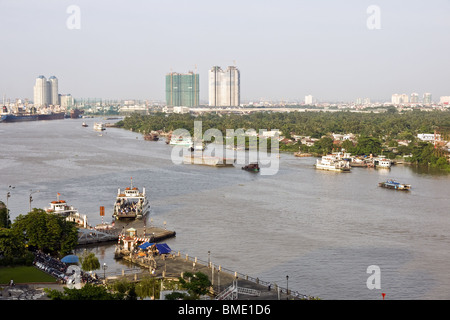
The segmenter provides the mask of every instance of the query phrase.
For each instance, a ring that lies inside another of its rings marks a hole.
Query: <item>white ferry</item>
[[[173,146],[178,146],[191,147],[193,146],[193,142],[191,138],[189,137],[185,137],[181,136],[177,137],[172,136],[169,144]]]
[[[114,211],[113,216],[116,220],[123,219],[140,219],[144,217],[149,212],[150,208],[146,195],[145,187],[141,193],[138,188],[132,186],[132,179],[131,181],[131,185],[123,190],[119,188],[114,206]]]
[[[316,163],[315,165],[316,169],[332,171],[343,172],[350,172],[350,161],[346,160],[349,158],[345,155],[343,157],[342,153],[334,153],[322,157],[321,159],[317,159]]]
[[[50,207],[46,208],[45,211],[52,214],[57,214],[66,218],[67,221],[71,221],[76,223],[80,227],[86,228],[88,226],[87,217],[86,215],[81,215],[76,208],[67,204],[65,200],[59,200],[59,194],[58,192],[57,200],[50,203]]]
[[[107,129],[105,128],[103,123],[99,122],[101,123],[94,123],[93,129],[96,131],[103,131]]]

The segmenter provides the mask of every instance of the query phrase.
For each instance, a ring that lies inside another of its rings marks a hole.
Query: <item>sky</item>
[[[276,100],[303,100],[306,95],[313,95],[316,100],[324,102],[353,101],[358,98],[369,98],[373,101],[390,100],[393,93],[432,93],[434,100],[439,100],[439,96],[450,96],[450,0],[308,0],[229,0],[225,1],[207,0],[85,0],[0,0],[0,95],[9,98],[33,98],[33,85],[38,75],[55,76],[59,79],[59,93],[83,98],[165,100],[165,75],[171,71],[182,73],[197,70],[200,80],[200,100],[208,101],[208,71],[211,67],[236,65],[240,71],[241,83],[241,101]],[[79,11],[70,10],[74,5]]]

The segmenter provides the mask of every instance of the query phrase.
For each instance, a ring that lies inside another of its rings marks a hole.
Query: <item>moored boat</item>
[[[86,215],[81,215],[76,208],[67,204],[65,200],[59,200],[60,195],[58,192],[57,200],[50,202],[50,207],[44,209],[46,212],[52,214],[56,214],[66,218],[67,221],[71,221],[76,223],[80,227],[86,228],[88,226],[87,217]]]
[[[350,163],[345,155],[343,158],[341,153],[334,153],[322,157],[321,159],[317,159],[316,163],[315,165],[316,169],[323,170],[341,172],[350,172]]]
[[[107,129],[105,128],[103,123],[99,122],[101,123],[94,123],[94,125],[93,129],[96,131],[103,131]]]
[[[406,191],[410,190],[411,189],[411,185],[409,184],[402,184],[392,179],[389,179],[384,182],[380,182],[379,185],[380,187],[397,190]]]
[[[177,137],[171,136],[171,138],[169,144],[173,146],[177,146],[190,147],[193,145],[192,139],[189,137],[185,137],[181,136]]]
[[[149,141],[158,141],[159,139],[159,135],[156,133],[148,133],[143,136],[144,140]]]
[[[122,219],[141,219],[147,215],[149,211],[150,207],[146,196],[146,192],[144,187],[142,192],[137,188],[132,186],[132,179],[131,181],[131,185],[123,190],[122,191],[119,187],[114,207],[113,217],[117,220]]]

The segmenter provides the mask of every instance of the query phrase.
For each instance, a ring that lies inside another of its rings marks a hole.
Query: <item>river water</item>
[[[98,207],[106,206],[105,222],[111,222],[112,209],[117,189],[129,186],[131,176],[135,187],[146,188],[152,207],[150,217],[154,224],[176,231],[178,236],[165,242],[174,250],[204,260],[210,259],[214,264],[323,299],[381,299],[384,292],[386,299],[450,299],[450,216],[450,175],[434,172],[424,172],[405,165],[398,165],[390,169],[353,168],[351,173],[333,173],[314,169],[315,158],[297,158],[290,154],[280,154],[278,172],[272,175],[254,174],[241,170],[241,166],[222,168],[174,163],[171,159],[172,148],[162,141],[152,142],[143,140],[140,134],[117,128],[109,128],[100,135],[92,129],[93,123],[102,119],[65,119],[61,120],[0,124],[0,200],[5,202],[9,185],[13,186],[8,203],[12,221],[20,214],[27,214],[30,205],[29,196],[33,192],[32,207],[44,208],[60,194],[60,198],[75,206],[83,214],[87,214],[91,225],[102,223]],[[124,268],[113,257],[114,243],[92,248],[101,262],[108,265],[108,273]],[[413,186],[411,192],[400,192],[379,188],[377,183],[391,177]],[[369,266],[379,266],[379,278],[368,270]],[[368,278],[370,283],[380,283],[380,288],[368,289]],[[89,124],[88,129],[81,126],[83,120]]]

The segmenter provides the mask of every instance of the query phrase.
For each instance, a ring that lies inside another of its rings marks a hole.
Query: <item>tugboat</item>
[[[148,214],[150,207],[146,197],[145,187],[141,193],[138,188],[132,186],[132,177],[130,187],[128,187],[123,190],[118,189],[118,191],[114,208],[113,218],[117,220],[122,219],[141,219]]]
[[[388,180],[384,182],[380,182],[379,185],[381,187],[391,189],[403,191],[407,191],[411,189],[411,185],[409,184],[402,184],[392,179],[388,179]]]
[[[252,172],[259,172],[260,170],[259,164],[257,163],[251,163],[241,168],[244,170]]]

